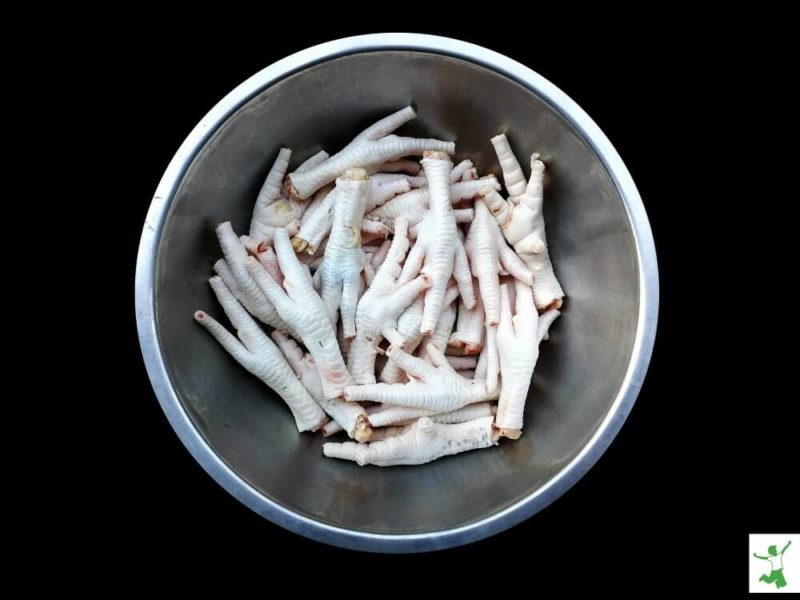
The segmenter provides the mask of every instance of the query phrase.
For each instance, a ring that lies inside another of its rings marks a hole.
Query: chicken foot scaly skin
[[[322,205],[325,199],[334,189],[334,183],[331,183],[319,189],[310,199],[301,202],[305,203],[307,207],[301,219],[301,231],[307,226],[307,222]]]
[[[415,224],[421,220],[418,215],[424,215],[430,205],[430,187],[424,187],[399,194],[382,205],[368,212],[366,216],[367,220],[377,220],[390,227],[396,218],[403,217],[409,221],[409,225]],[[494,176],[489,176],[484,179],[468,182],[450,183],[449,190],[451,204],[475,198],[482,189],[489,187],[499,191],[500,185]]]
[[[281,317],[300,338],[312,356],[319,370],[322,381],[324,398],[334,398],[342,394],[344,388],[355,383],[346,367],[338,344],[335,331],[321,298],[314,289],[307,267],[299,262],[292,247],[286,229],[277,229],[275,237],[275,249],[284,279],[283,287],[277,284],[255,258],[249,257],[247,261],[247,268],[257,284],[273,305]]]
[[[392,240],[384,240],[378,248],[374,253],[371,260],[371,266],[376,273],[380,268],[388,255],[390,249],[392,244]]]
[[[506,357],[505,373],[509,373],[510,381],[507,388],[503,412],[498,412],[501,416],[501,423],[497,423],[503,436],[516,439],[520,436],[525,402],[530,382],[530,377],[525,384],[525,346],[516,347],[504,347],[503,352]],[[474,377],[478,379],[486,379],[488,389],[495,389],[501,369],[498,346],[499,326],[487,327],[487,344],[479,358]],[[549,329],[561,313],[555,309],[551,309],[539,315],[535,309],[538,320],[536,331],[536,351],[532,371],[538,358],[539,347],[542,341],[549,339]],[[505,283],[501,289],[501,301],[510,307],[509,297],[513,288],[509,289]],[[515,282],[515,286],[523,296],[523,302],[528,303],[528,287]],[[510,322],[514,331],[525,326],[524,321],[513,317]],[[508,340],[511,331],[504,328],[503,340]],[[522,335],[529,336],[530,330],[521,329]],[[501,425],[511,424],[515,426],[506,428]],[[520,373],[510,371],[519,367]],[[521,354],[522,361],[517,360]],[[531,360],[529,355],[527,361]]]
[[[450,179],[451,183],[462,181],[462,179],[467,172],[474,167],[473,161],[466,159],[455,165],[451,173]]]
[[[418,239],[422,226],[422,222],[429,211],[426,210],[408,221],[410,226],[408,233],[409,238],[414,240]],[[453,215],[457,224],[469,224],[473,222],[475,214],[474,209],[470,208],[465,208],[463,209],[453,209]],[[463,239],[461,243],[463,244]]]
[[[486,357],[484,365],[480,365],[480,371],[477,364],[473,378],[485,378],[487,385],[487,389],[495,393],[499,393],[498,385],[499,385],[500,366],[497,340],[498,326],[486,326],[486,330],[485,334],[486,340]]]
[[[374,428],[398,425],[404,425],[414,421],[424,416],[430,417],[435,422],[453,424],[467,421],[495,414],[496,410],[492,402],[478,402],[456,410],[443,413],[437,413],[430,410],[401,406],[390,406],[380,411],[369,413],[369,419]]]
[[[362,220],[361,229],[361,234],[362,242],[373,241],[379,239],[385,240],[391,232],[386,226],[379,222]]]
[[[476,367],[478,358],[475,356],[447,356],[447,360],[454,369],[458,371],[465,370],[474,370]]]
[[[463,182],[471,181],[479,179],[478,173],[476,168],[471,168],[466,171],[463,175],[461,179],[462,183]]]
[[[496,424],[503,436],[516,439],[520,436],[523,425],[523,416],[526,399],[539,352],[538,312],[535,307],[531,287],[515,280],[516,313],[513,317],[506,284],[500,287],[501,318],[497,328],[497,349],[502,377],[502,383],[496,419]]]
[[[307,159],[296,168],[295,172],[301,173],[317,166],[329,158],[329,154],[322,150]],[[300,220],[310,205],[310,201],[298,200],[293,198],[289,198],[281,184],[281,194],[283,198],[287,199],[294,212],[296,219]],[[290,235],[297,233],[290,228]]]
[[[263,323],[284,331],[288,331],[289,327],[249,273],[246,264],[248,253],[233,230],[229,221],[219,225],[216,229],[218,239],[225,258],[225,266],[218,261],[215,265],[216,273],[222,277],[235,296],[250,313]]]
[[[396,437],[405,433],[410,429],[413,423],[397,426],[386,427],[373,430],[373,434],[370,439],[370,443],[385,440],[392,437]]]
[[[510,274],[528,285],[533,285],[534,275],[506,242],[499,230],[497,222],[482,199],[477,199],[474,204],[475,218],[469,229],[465,246],[473,275],[477,277],[487,325],[497,325],[500,315],[499,302],[499,278],[498,273],[501,267]]]
[[[465,356],[479,354],[483,347],[485,314],[479,282],[474,280],[472,289],[478,289],[475,305],[469,310],[463,302],[459,301],[456,329],[450,337],[449,344],[460,349]]]
[[[353,338],[356,333],[355,321],[358,298],[359,278],[366,261],[361,245],[361,225],[369,192],[369,184],[366,171],[360,168],[354,168],[347,171],[337,179],[337,200],[334,207],[332,226],[325,252],[324,259],[319,268],[321,283],[320,295],[328,313],[332,325],[336,325],[338,313],[341,313],[344,334],[345,338]]]
[[[304,352],[296,342],[281,332],[275,331],[271,334],[273,339],[300,381],[312,397],[333,420],[339,426],[338,430],[344,430],[352,438],[360,442],[365,442],[371,439],[372,430],[369,423],[367,412],[360,404],[346,401],[341,398],[324,398],[322,382],[318,369],[311,355]],[[322,428],[324,433],[330,422]]]
[[[531,158],[531,176],[526,187],[523,173],[511,150],[505,135],[501,135],[491,138],[503,170],[505,184],[510,196],[507,202],[497,192],[487,189],[481,190],[481,194],[500,225],[504,237],[514,248],[519,256],[534,274],[533,294],[537,308],[542,311],[551,308],[559,309],[562,305],[564,292],[555,275],[547,247],[543,209],[543,184],[545,167],[538,154],[533,154]]]
[[[283,276],[280,270],[276,255],[272,247],[266,246],[263,242],[254,246],[252,242],[247,236],[240,236],[240,240],[243,246],[247,249],[248,253],[256,258],[272,276],[275,281],[282,285],[283,281]]]
[[[275,231],[279,228],[271,227],[264,227],[260,230],[258,238],[265,247],[268,246],[274,245],[274,239]],[[291,237],[292,236],[298,233],[300,228],[300,221],[296,219],[290,222],[285,228]]]
[[[400,173],[387,173],[378,171],[373,174],[373,170],[367,169],[371,182],[376,186],[382,186],[391,183],[396,183],[401,181],[406,183],[410,189],[418,188],[427,186],[427,178],[423,175],[414,176]],[[417,165],[421,167],[417,162]]]
[[[379,183],[372,181],[372,177],[370,177],[370,190],[365,211],[365,213],[373,210],[379,207],[399,194],[408,193],[411,189],[407,179],[403,179],[395,181],[383,183]]]
[[[430,279],[424,274],[401,286],[397,285],[395,281],[401,271],[401,265],[409,246],[407,235],[407,224],[402,218],[395,225],[395,236],[381,267],[375,275],[371,285],[365,292],[358,304],[355,323],[356,336],[348,352],[348,368],[358,384],[375,383],[375,359],[377,355],[377,347],[385,336],[392,344],[402,348],[405,341],[397,330],[397,319],[403,312],[430,284]]]
[[[388,404],[429,409],[438,412],[448,412],[467,405],[492,399],[494,395],[487,390],[486,381],[466,379],[457,374],[445,357],[434,345],[428,344],[426,348],[432,364],[391,346],[386,351],[388,357],[414,379],[405,384],[392,384],[380,383],[346,387],[345,392],[345,399],[352,401],[364,401],[369,400]]]
[[[418,297],[398,318],[397,330],[405,342],[402,349],[412,355],[424,338],[420,330],[424,304],[424,297]],[[457,286],[450,286],[445,295],[443,313],[430,340],[435,342],[437,338],[437,331],[442,333],[453,328],[450,320],[450,306],[458,296],[458,290]],[[409,380],[404,371],[395,363],[391,361],[387,361],[380,374],[380,380],[385,383],[404,383]]]
[[[335,188],[329,191],[325,187],[315,195],[312,205],[300,223],[299,229],[292,239],[292,244],[297,252],[315,253],[329,234],[333,224],[333,216],[338,196]],[[381,185],[371,185],[365,211],[379,206],[399,193],[408,191],[408,183],[404,180]],[[362,234],[379,236],[384,238],[390,233],[390,229],[381,222],[362,220]]]
[[[348,169],[356,167],[367,168],[410,155],[420,155],[427,151],[439,151],[451,154],[455,151],[455,143],[431,139],[421,139],[401,137],[390,135],[393,131],[416,116],[414,109],[409,106],[388,116],[374,124],[362,132],[342,150],[320,165],[303,173],[291,172],[286,181],[286,187],[290,195],[302,199],[307,198],[321,187],[337,178]]]
[[[410,354],[413,354],[421,342],[423,337],[420,332],[424,303],[423,297],[419,296],[401,313],[397,320],[397,330],[400,336],[404,341],[403,349]],[[403,383],[408,380],[407,376],[397,364],[391,361],[387,361],[380,373],[380,381],[387,383]]]
[[[233,326],[237,331],[239,340],[222,325],[203,311],[199,310],[194,313],[195,320],[209,331],[220,344],[237,362],[267,385],[280,396],[291,410],[299,431],[315,431],[326,422],[325,414],[298,379],[292,369],[279,350],[238,302],[219,277],[212,277],[209,281],[214,292]]]
[[[490,139],[499,161],[503,174],[504,184],[508,194],[512,199],[520,197],[525,193],[526,185],[525,177],[520,165],[512,151],[509,143],[505,134],[500,134]]]
[[[435,328],[442,311],[444,298],[449,280],[452,274],[456,281],[465,304],[470,308],[475,305],[475,299],[467,256],[458,234],[458,230],[449,196],[449,180],[453,165],[445,153],[437,152],[425,153],[422,163],[429,183],[430,195],[430,208],[422,223],[417,241],[409,253],[398,281],[401,285],[412,280],[420,271],[431,277],[431,286],[425,294],[423,317],[421,328],[423,335],[430,335]]]
[[[248,296],[242,290],[239,286],[226,260],[223,258],[216,261],[213,267],[215,274],[222,279],[224,283],[234,296],[248,311],[252,315],[261,320],[257,315],[262,307],[255,307]],[[280,330],[291,332],[291,328],[282,321],[275,310],[275,317],[281,323]],[[262,301],[269,302],[264,296]],[[274,307],[269,303],[269,305],[274,312]],[[282,273],[279,280],[282,282]]]
[[[419,351],[418,357],[431,364],[431,359],[428,354],[427,347],[433,345],[440,353],[444,354],[447,349],[448,343],[456,321],[456,307],[454,302],[448,302],[443,308],[437,324],[426,343]]]
[[[295,170],[295,172],[304,172],[313,168],[326,161],[330,156],[325,150],[321,150],[316,153],[301,163]]]
[[[275,228],[292,226],[298,228],[297,216],[292,205],[289,200],[281,196],[282,184],[291,156],[291,150],[282,147],[279,152],[277,159],[270,170],[259,193],[253,210],[249,233],[249,237],[257,242],[272,240]]]
[[[399,406],[391,406],[387,408],[377,405],[384,410],[369,412],[370,424],[374,421],[373,434],[369,441],[375,441],[400,433],[386,431],[395,426],[404,427],[414,422],[421,417],[426,416],[436,423],[454,424],[496,414],[496,405],[491,402],[482,402],[470,405],[457,410],[444,413],[437,413],[429,410]],[[343,430],[336,422],[327,422],[321,430],[326,437]]]
[[[312,255],[316,253],[328,235],[332,224],[332,215],[337,196],[336,188],[326,186],[317,192],[309,207],[301,220],[299,229],[292,238],[292,245],[296,252],[305,252]]]
[[[497,444],[498,436],[493,427],[491,415],[471,421],[452,425],[434,423],[429,417],[422,417],[403,434],[369,444],[357,444],[353,442],[337,443],[324,443],[322,452],[328,457],[352,460],[361,466],[372,464],[379,466],[408,465],[425,464],[441,457],[471,450],[490,447]]]

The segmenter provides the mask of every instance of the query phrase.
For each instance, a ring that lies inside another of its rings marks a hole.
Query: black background
[[[298,537],[262,519],[228,495],[196,464],[168,425],[150,387],[139,352],[133,309],[133,273],[139,236],[150,198],[172,154],[201,117],[232,88],[271,62],[316,43],[369,30],[329,28],[325,33],[308,32],[305,27],[221,39],[201,33],[166,38],[138,53],[123,39],[114,69],[104,72],[113,90],[105,100],[106,125],[115,131],[114,162],[130,166],[112,173],[126,182],[112,202],[119,234],[113,257],[126,265],[118,295],[123,334],[109,376],[123,382],[109,448],[119,462],[103,475],[114,491],[94,496],[94,517],[118,566],[145,547],[149,572],[167,576],[172,561],[190,557],[209,562],[218,577],[237,576],[254,566],[270,570],[310,560],[320,569],[312,587],[340,584],[340,590],[353,590],[357,581],[374,579],[378,587],[413,576],[413,569],[467,582],[476,577],[497,585],[499,593],[587,588],[601,590],[704,589],[746,589],[748,532],[797,530],[796,461],[789,448],[797,438],[796,421],[781,417],[789,396],[772,388],[760,368],[773,368],[782,360],[767,348],[759,351],[760,297],[747,303],[738,292],[721,291],[723,276],[706,262],[707,241],[699,238],[701,204],[720,206],[719,200],[695,193],[710,131],[689,122],[689,113],[713,114],[704,103],[701,84],[717,77],[715,48],[701,57],[670,34],[628,33],[624,41],[598,34],[573,53],[568,33],[543,39],[537,29],[514,32],[493,27],[429,31],[478,43],[530,66],[571,96],[603,129],[626,163],[641,192],[654,231],[661,275],[661,310],[655,350],[642,392],[623,430],[594,468],[558,501],[524,523],[484,541],[453,550],[414,556],[382,556],[339,550]],[[107,457],[96,458],[98,470]]]

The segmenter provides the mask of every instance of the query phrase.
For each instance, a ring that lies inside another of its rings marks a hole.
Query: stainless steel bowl
[[[641,199],[627,169],[607,138],[579,106],[543,77],[509,58],[472,44],[428,35],[386,34],[347,38],[309,48],[265,68],[232,91],[203,118],[176,153],[155,193],[142,234],[136,273],[136,307],[140,341],[150,379],[168,419],[193,456],[224,488],[250,508],[279,525],[313,539],[349,548],[389,552],[423,551],[464,544],[504,530],[539,511],[561,495],[593,465],[617,433],[636,399],[650,358],[657,321],[658,271],[652,234]],[[443,459],[425,466],[382,469],[322,458],[320,436],[296,433],[289,411],[263,384],[243,371],[191,317],[200,306],[220,317],[221,313],[206,283],[219,252],[213,228],[217,223],[230,219],[237,231],[245,231],[260,182],[281,145],[294,148],[293,165],[323,148],[334,152],[365,125],[409,103],[415,103],[420,117],[403,131],[456,140],[459,156],[470,156],[482,171],[500,173],[488,138],[504,130],[521,160],[541,151],[550,171],[545,210],[553,263],[568,296],[565,313],[557,323],[537,365],[522,438],[495,448]]]

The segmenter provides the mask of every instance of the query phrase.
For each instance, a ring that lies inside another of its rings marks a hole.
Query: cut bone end
[[[480,354],[482,349],[482,345],[478,344],[466,343],[464,345],[463,355],[467,356],[470,355],[475,355]]]
[[[354,428],[353,436],[355,440],[361,443],[365,443],[370,440],[373,431],[367,417],[364,415],[359,415],[356,420],[356,424]]]
[[[362,181],[367,180],[368,176],[366,170],[362,168],[355,168],[351,169],[348,169],[341,177],[342,180],[347,181]]]
[[[508,428],[500,428],[499,435],[507,438],[516,440],[521,436],[522,432],[520,429]]]
[[[194,313],[194,319],[199,322],[200,322],[204,321],[206,317],[206,313],[204,313],[204,311],[199,310]]]
[[[423,159],[434,160],[450,160],[449,156],[446,152],[436,151],[425,151],[423,154]]]
[[[291,240],[291,244],[296,253],[302,252],[309,248],[309,243],[301,238],[295,237]]]
[[[502,133],[491,138],[491,144],[496,145],[504,142],[507,141],[506,134]]]
[[[297,201],[301,201],[306,200],[300,196],[293,184],[291,180],[291,175],[289,175],[285,178],[283,186],[285,191],[289,198]]]
[[[563,298],[556,298],[542,310],[538,312],[541,314],[550,310],[560,310],[563,305]]]

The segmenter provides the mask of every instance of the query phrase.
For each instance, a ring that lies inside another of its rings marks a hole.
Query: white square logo
[[[800,593],[800,534],[749,534],[749,593]]]

